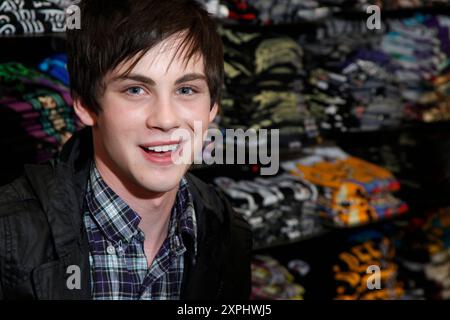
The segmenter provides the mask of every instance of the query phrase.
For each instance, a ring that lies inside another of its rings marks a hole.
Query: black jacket
[[[82,217],[82,207],[85,189],[89,173],[89,164],[93,154],[91,129],[84,129],[72,137],[55,160],[43,165],[26,165],[24,175],[10,184],[0,188],[0,299],[90,299],[89,247]],[[235,213],[221,192],[188,174],[187,178],[193,198],[198,228],[198,254],[194,265],[190,257],[185,258],[185,269],[181,292],[181,299],[248,299],[250,292],[250,260],[252,241],[248,224]],[[66,283],[70,275],[67,268],[72,265],[79,266],[81,271],[81,289],[69,289]]]

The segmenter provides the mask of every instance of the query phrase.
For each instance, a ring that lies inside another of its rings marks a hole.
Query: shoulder
[[[253,239],[249,224],[241,214],[237,213],[232,207],[223,192],[216,187],[206,183],[191,175],[187,175],[187,179],[191,190],[196,193],[194,201],[201,202],[205,209],[200,212],[196,212],[205,222],[205,232],[213,239],[210,243],[217,248],[223,248],[222,255],[215,255],[217,263],[221,264],[223,281],[220,297],[226,299],[246,299],[250,296],[251,284],[251,258],[253,246]],[[220,263],[226,261],[225,265]]]
[[[26,174],[24,174],[12,182],[6,185],[0,187],[0,241],[5,240],[5,235],[14,238],[19,236],[18,243],[34,243],[36,237],[46,233],[48,222],[40,201],[36,195],[35,191]]]
[[[36,196],[35,191],[26,174],[24,174],[11,183],[0,187],[0,270],[4,261],[9,261],[11,269],[25,275],[27,270],[34,266],[38,258],[42,255],[47,255],[49,251],[52,247],[50,237],[50,231],[46,214],[38,197]],[[21,266],[16,270],[12,265]],[[32,253],[29,248],[33,248]]]
[[[246,240],[251,247],[251,238],[252,236],[249,225],[242,215],[236,212],[232,207],[230,203],[222,191],[216,187],[210,184],[208,184],[191,174],[187,174],[186,178],[188,182],[190,190],[193,194],[194,198],[194,202],[201,202],[200,205],[205,207],[214,213],[223,226],[227,225],[231,228],[231,232],[243,240]]]
[[[11,211],[11,208],[26,206],[29,207],[34,204],[40,202],[38,194],[45,194],[48,190],[44,190],[53,176],[52,166],[47,162],[46,164],[32,165],[26,165],[23,174],[12,182],[6,185],[0,187],[0,218],[15,213],[15,209]]]
[[[25,176],[23,175],[10,183],[2,186],[0,186],[0,219],[7,216],[17,213],[17,208],[23,207],[25,202],[32,201],[36,199],[34,196],[30,186]]]

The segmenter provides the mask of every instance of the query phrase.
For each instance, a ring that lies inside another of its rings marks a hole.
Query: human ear
[[[84,125],[87,126],[93,126],[96,122],[96,117],[93,111],[92,111],[84,106],[79,99],[75,99],[74,102],[74,109],[76,114]]]

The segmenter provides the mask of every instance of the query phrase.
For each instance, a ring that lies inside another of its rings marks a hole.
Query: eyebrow
[[[156,84],[154,80],[146,76],[138,74],[130,74],[126,75],[122,75],[114,78],[113,81],[126,80],[131,80],[139,82],[144,83],[151,86],[155,86]]]
[[[206,81],[206,76],[202,74],[196,73],[190,73],[183,76],[175,81],[175,85],[176,85],[190,81],[198,80],[202,80]]]
[[[127,74],[129,75],[124,75],[114,78],[113,82],[114,81],[121,80],[133,80],[139,82],[141,82],[150,86],[155,86],[156,82],[152,79],[146,76],[139,74]],[[206,81],[206,76],[202,74],[198,73],[191,73],[184,75],[175,81],[175,85],[177,85],[190,81],[198,80],[202,80]]]

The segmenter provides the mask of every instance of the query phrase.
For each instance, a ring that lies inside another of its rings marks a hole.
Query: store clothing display
[[[246,32],[235,32],[229,29],[222,29],[222,37],[224,42],[225,66],[225,90],[222,105],[221,125],[225,128],[260,129],[268,129],[275,128],[280,130],[280,136],[297,136],[299,140],[306,143],[317,137],[318,133],[314,120],[307,109],[300,94],[303,82],[302,78],[304,67],[302,59],[303,51],[293,39],[287,36],[283,36]]]
[[[273,24],[290,23],[306,21],[318,21],[329,17],[332,13],[331,8],[321,4],[320,1],[308,0],[309,1],[289,0],[266,1],[256,0],[249,0],[250,4],[257,9],[259,21],[263,24]]]
[[[266,178],[257,178],[253,180],[245,180],[235,181],[226,177],[216,177],[213,182],[224,191],[236,211],[243,214],[252,228],[255,247],[265,247],[277,242],[292,241],[316,235],[323,231],[321,218],[315,213],[317,190],[312,184],[304,180],[285,174]]]
[[[220,18],[228,21],[266,25],[271,25],[307,22],[321,22],[340,13],[353,14],[362,13],[366,13],[368,7],[374,5],[378,7],[382,10],[388,10],[432,8],[437,6],[444,9],[449,7],[448,0],[274,0],[270,1],[264,0],[201,0],[211,13]]]
[[[385,128],[396,128],[408,121],[432,122],[450,120],[450,96],[449,92],[450,56],[449,18],[445,16],[418,15],[404,19],[387,19],[381,31],[369,33],[360,24],[340,19],[328,20],[324,27],[319,27],[315,37],[301,35],[295,45],[292,37],[266,32],[252,32],[223,28],[222,35],[225,46],[225,90],[221,125],[225,127],[254,128],[279,128],[281,136],[296,134],[302,137],[303,143],[316,138],[319,132],[327,136],[337,132],[379,130]]]
[[[253,7],[245,0],[227,0],[222,2],[227,9],[228,14],[225,18],[232,20],[236,20],[242,23],[248,22],[252,22],[256,21],[257,17],[257,13],[254,7]]]
[[[349,131],[362,130],[366,131],[397,127],[403,122],[410,120],[429,122],[447,120],[450,116],[448,86],[448,69],[450,59],[449,48],[450,41],[447,16],[417,15],[411,18],[401,19],[386,19],[384,29],[370,34],[359,25],[343,20],[329,20],[320,33],[327,35],[313,39],[300,37],[300,43],[304,49],[306,65],[313,65],[308,78],[304,93],[308,108],[314,115],[322,132]]]
[[[448,204],[450,188],[450,143],[449,139],[450,133],[446,122],[432,124],[417,124],[405,125],[395,130],[345,134],[338,137],[336,143],[350,154],[383,167],[392,172],[401,183],[402,187],[398,195],[407,201],[412,210],[421,210],[425,207],[440,207]]]
[[[34,69],[25,66],[19,63],[0,63],[0,108],[2,129],[0,140],[3,150],[11,150],[8,158],[1,161],[8,168],[20,166],[26,163],[42,162],[51,158],[60,150],[63,145],[80,126],[76,119],[72,106],[72,99],[67,87]],[[13,134],[13,138],[9,135]]]
[[[302,178],[314,184],[319,190],[318,207],[322,214],[339,226],[352,226],[359,225],[405,213],[408,209],[407,204],[391,194],[399,190],[400,184],[389,171],[363,160],[350,156],[340,149],[335,147],[317,147],[304,150],[308,156],[284,163],[283,167],[296,177]]]
[[[424,8],[431,7],[439,5],[448,5],[448,2],[445,0],[384,0],[382,1],[383,5],[383,8],[390,9],[399,9],[406,8],[410,9],[417,8]]]
[[[339,253],[336,263],[333,267],[334,276],[336,281],[336,295],[335,299],[340,300],[399,300],[403,299],[405,292],[403,283],[397,279],[397,274],[398,266],[395,260],[395,247],[391,240],[380,233],[376,231],[364,231],[351,236],[348,241],[348,249]],[[374,279],[375,271],[379,271],[379,279]]]
[[[438,16],[426,16],[418,14],[412,18],[390,22],[390,32],[382,39],[381,48],[391,59],[393,69],[400,85],[404,89],[400,92],[405,103],[405,110],[409,118],[426,122],[450,120],[450,100],[447,77],[450,70],[450,44],[448,17]]]
[[[51,3],[52,3],[57,6],[63,9],[65,9],[71,6],[72,5],[77,5],[82,1],[80,0],[44,0]]]
[[[39,34],[64,32],[66,28],[66,12],[55,2],[54,4],[50,1],[23,0],[19,1],[15,0],[5,0],[0,3],[0,36],[4,36],[32,34]],[[61,5],[62,1],[61,0],[58,4]]]
[[[257,255],[253,257],[251,266],[252,272],[252,289],[251,300],[303,300],[303,296],[305,292],[304,287],[294,282],[294,277],[288,269],[283,266],[276,260],[268,256]],[[295,263],[290,265],[294,268],[296,267]]]

